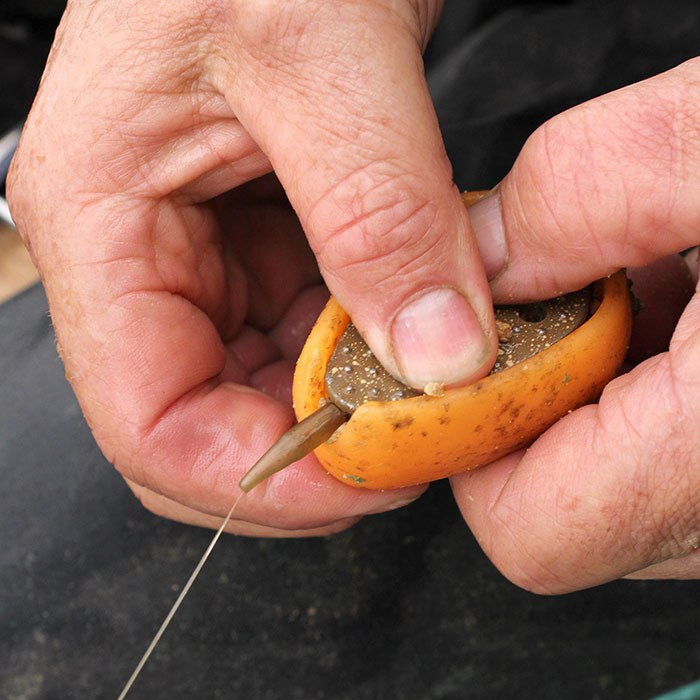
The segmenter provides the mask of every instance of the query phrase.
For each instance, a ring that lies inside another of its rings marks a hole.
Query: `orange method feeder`
[[[271,475],[313,450],[325,470],[348,485],[371,489],[389,489],[428,482],[479,467],[530,443],[557,420],[578,407],[595,400],[620,367],[625,356],[631,329],[630,295],[624,271],[575,292],[544,302],[494,308],[499,334],[499,355],[490,375],[470,385],[442,391],[440,387],[426,387],[428,393],[416,391],[400,383],[380,365],[337,302],[331,298],[308,337],[296,366],[293,389],[294,408],[299,421],[252,467],[239,484],[246,492]],[[479,197],[471,192],[464,198],[468,204]]]

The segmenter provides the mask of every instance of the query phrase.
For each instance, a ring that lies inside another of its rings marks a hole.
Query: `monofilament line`
[[[189,578],[152,640],[117,699],[122,700],[124,699],[146,663],[180,606],[200,572],[225,528],[229,522],[238,504],[245,493],[241,492],[209,544]]]

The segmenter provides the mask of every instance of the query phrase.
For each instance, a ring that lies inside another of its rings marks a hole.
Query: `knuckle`
[[[315,239],[316,253],[325,270],[343,277],[355,274],[358,267],[362,267],[363,279],[372,286],[399,274],[409,274],[433,264],[439,239],[436,223],[438,214],[436,204],[397,179],[390,177],[379,183],[369,185],[354,178],[342,183],[324,198],[315,209],[315,218],[311,224],[313,230],[321,232]],[[333,225],[322,225],[327,221],[338,222]]]
[[[581,227],[595,218],[595,210],[590,211],[604,193],[599,191],[597,179],[590,176],[592,152],[591,138],[587,128],[566,112],[547,121],[530,136],[515,164],[513,183],[509,190],[509,213],[516,223],[520,243],[525,249],[554,251],[560,257],[563,246],[575,241],[577,250],[582,245],[596,247],[589,237],[596,235],[597,226],[585,225],[586,238],[582,240]],[[542,270],[542,278],[539,283],[542,287],[557,286],[558,270],[554,267]]]
[[[340,227],[331,233],[326,243],[325,256],[333,259],[338,269],[349,268],[375,262],[384,264],[393,260],[390,274],[395,274],[422,256],[427,243],[426,238],[435,222],[435,214],[430,209],[429,203],[414,203],[400,200],[393,203],[375,208],[366,212],[359,217],[346,222]]]
[[[315,52],[314,34],[325,34],[314,29],[322,21],[323,5],[316,0],[292,3],[281,4],[275,0],[256,0],[256,2],[239,2],[235,15],[237,19],[235,30],[238,44],[247,53],[255,59],[271,66],[294,62],[310,51]]]
[[[601,157],[601,145],[597,141],[595,121],[583,112],[577,116],[573,113],[565,113],[555,116],[540,127],[526,144],[525,150],[527,167],[526,178],[527,189],[531,190],[535,206],[533,210],[531,227],[534,232],[544,224],[544,231],[550,233],[552,246],[560,247],[562,234],[566,239],[576,240],[581,223],[589,224],[586,229],[594,235],[597,227],[590,225],[595,219],[595,210],[605,195],[598,178],[590,176],[596,166],[595,159]],[[561,199],[562,191],[566,193],[566,208],[556,206]]]

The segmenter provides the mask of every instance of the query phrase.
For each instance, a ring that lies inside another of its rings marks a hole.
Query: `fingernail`
[[[430,382],[453,384],[476,373],[490,357],[490,348],[483,330],[472,307],[463,295],[451,288],[434,288],[415,297],[399,311],[392,325],[392,336],[394,355],[400,373],[405,382],[417,388],[422,388]]]
[[[506,264],[508,255],[502,213],[500,192],[496,191],[469,207],[468,212],[471,223],[487,277],[490,281],[502,271]]]

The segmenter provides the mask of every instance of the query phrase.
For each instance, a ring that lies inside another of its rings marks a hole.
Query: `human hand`
[[[350,313],[383,363],[418,387],[429,380],[459,383],[486,374],[496,351],[490,296],[459,194],[455,188],[422,72],[421,52],[440,12],[439,0],[307,0],[288,4],[265,1],[69,3],[10,176],[12,212],[43,278],[66,371],[101,448],[149,509],[179,520],[214,526],[236,497],[238,479],[293,421],[289,401],[293,362],[326,294],[315,260],[331,290]],[[346,487],[324,473],[312,455],[252,492],[240,505],[230,530],[250,534],[323,534],[346,527],[363,514],[393,508],[420,495],[421,487],[374,494]]]
[[[632,345],[639,360],[653,347],[657,354],[609,384],[597,405],[583,407],[557,423],[528,448],[482,469],[452,478],[453,490],[466,521],[498,568],[515,583],[539,593],[562,593],[625,576],[657,578],[700,578],[700,298],[693,294],[698,272],[697,250],[687,257],[694,280],[680,257],[666,257],[700,242],[700,95],[700,62],[696,59],[664,74],[571,109],[549,121],[532,135],[497,193],[472,208],[472,220],[478,240],[506,239],[507,255],[491,259],[487,268],[495,301],[527,301],[578,288],[621,267],[636,267],[631,272],[645,307]],[[665,320],[677,320],[668,352],[663,352]]]

